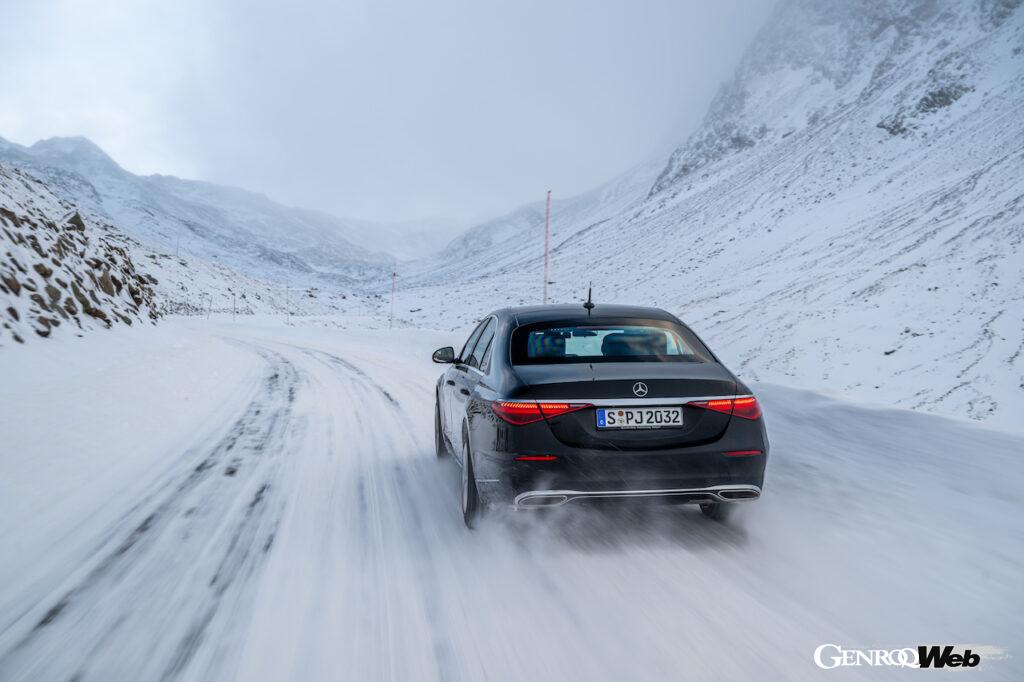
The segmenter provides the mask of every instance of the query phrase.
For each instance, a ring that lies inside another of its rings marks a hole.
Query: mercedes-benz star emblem
[[[647,385],[643,382],[636,382],[633,386],[633,391],[635,395],[639,397],[643,397],[647,395],[648,391]]]

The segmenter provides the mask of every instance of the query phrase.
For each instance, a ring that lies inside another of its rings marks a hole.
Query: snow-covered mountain
[[[454,219],[440,218],[435,217],[389,223],[384,222],[362,221],[347,219],[343,221],[347,228],[343,234],[351,242],[368,250],[385,253],[398,259],[398,269],[406,269],[412,261],[429,259],[444,251],[450,242],[471,226]]]
[[[320,212],[282,206],[259,194],[229,187],[159,175],[137,176],[124,170],[91,141],[79,138],[49,138],[27,147],[0,140],[0,160],[26,169],[47,182],[51,189],[82,208],[105,218],[145,245],[180,255],[185,254],[261,279],[295,284],[348,286],[388,278],[393,257],[355,245],[344,235],[373,233],[373,224],[342,220]]]
[[[50,166],[51,182],[38,179],[38,166],[28,170],[0,162],[0,346],[109,327],[113,325],[153,321],[165,314],[235,314],[314,315],[333,314],[364,315],[381,309],[380,294],[361,292],[356,285],[339,286],[334,281],[324,285],[273,280],[274,269],[266,269],[256,277],[244,274],[212,258],[206,259],[141,243],[88,200],[75,204],[69,185],[78,182],[81,193],[93,186],[77,173],[65,173]]]
[[[545,216],[545,201],[541,200],[518,208],[511,212],[470,229],[450,242],[443,252],[432,258],[425,258],[402,269],[404,287],[444,281],[456,281],[490,275],[495,272],[516,272],[533,266],[542,250]],[[566,198],[552,197],[552,254],[571,249],[575,240],[598,228],[612,218],[626,213],[641,204],[664,162],[660,160],[643,164],[582,195]],[[532,302],[530,287],[515,290],[524,302]],[[580,288],[581,282],[557,282],[563,291],[568,287]],[[539,294],[541,281],[538,273],[536,288]]]
[[[619,179],[607,199],[602,191],[555,205],[551,278],[554,301],[578,300],[593,279],[597,301],[650,303],[666,307],[690,322],[739,372],[749,378],[831,388],[861,398],[1012,424],[1024,401],[1024,13],[1020,0],[959,2],[922,0],[785,0],[753,42],[734,78],[721,89],[700,128],[652,175],[645,170]],[[432,275],[428,268],[406,279],[398,307],[409,320],[470,319],[495,306],[540,301],[543,215],[532,205],[475,230],[453,244]]]
[[[1012,82],[1021,70],[1018,0],[884,0],[791,0],[782,3],[743,59],[732,81],[722,88],[712,104],[699,131],[674,152],[651,192],[671,191],[709,165],[751,149],[769,146],[796,134],[814,132],[857,122],[847,132],[863,132],[859,124],[868,121],[893,136],[920,139],[939,129],[948,128],[974,110],[970,102],[951,108],[960,98],[972,93],[975,106],[1000,90],[1007,95],[1017,92]]]

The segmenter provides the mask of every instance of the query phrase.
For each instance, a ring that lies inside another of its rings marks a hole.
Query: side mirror
[[[432,358],[433,362],[443,364],[453,363],[455,360],[455,353],[453,347],[449,346],[447,347],[443,347],[434,351]]]

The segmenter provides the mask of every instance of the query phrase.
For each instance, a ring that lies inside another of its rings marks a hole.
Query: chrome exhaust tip
[[[560,494],[533,494],[524,497],[517,501],[517,506],[527,508],[553,507],[563,505],[569,500],[568,496]]]
[[[537,490],[520,493],[513,501],[513,508],[522,509],[530,509],[556,507],[580,500],[606,499],[637,500],[649,500],[660,499],[670,504],[694,504],[751,501],[758,499],[761,494],[760,488],[754,485],[734,484],[704,488],[674,489],[652,489],[581,491],[564,489],[552,490]]]
[[[751,500],[759,498],[760,494],[758,490],[750,488],[752,489],[736,489],[722,490],[718,492],[718,496],[724,500],[728,501],[747,500]]]

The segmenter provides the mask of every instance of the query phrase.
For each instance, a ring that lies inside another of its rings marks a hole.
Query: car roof
[[[658,308],[637,306],[596,303],[589,313],[581,303],[510,307],[494,313],[496,315],[504,315],[510,317],[518,325],[549,321],[584,321],[595,318],[642,318],[678,322],[677,318],[668,312]]]

